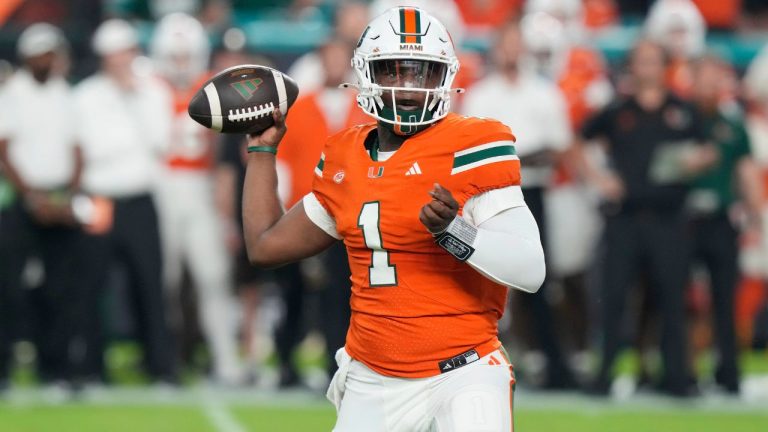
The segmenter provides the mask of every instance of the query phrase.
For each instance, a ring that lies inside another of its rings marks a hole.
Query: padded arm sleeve
[[[545,259],[536,222],[527,206],[520,206],[508,209],[492,217],[479,225],[473,246],[475,250],[467,262],[479,272],[493,281],[513,288],[532,293],[537,292],[545,279]]]

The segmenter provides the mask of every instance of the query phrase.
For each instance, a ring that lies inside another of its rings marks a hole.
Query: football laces
[[[230,110],[227,119],[232,122],[247,121],[257,119],[271,115],[275,108],[272,101],[267,104],[249,107],[241,109]]]

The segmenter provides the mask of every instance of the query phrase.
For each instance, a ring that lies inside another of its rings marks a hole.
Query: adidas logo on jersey
[[[405,175],[407,176],[414,175],[418,175],[422,174],[422,172],[418,164],[418,162],[414,162],[414,163],[406,173]]]

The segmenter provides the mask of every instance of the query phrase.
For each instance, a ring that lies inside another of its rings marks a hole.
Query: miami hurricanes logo
[[[401,135],[408,135],[416,132],[416,126],[409,125],[395,124],[394,130],[396,134]],[[415,115],[410,115],[408,121],[408,122],[413,123],[417,122],[417,119]],[[402,118],[399,114],[396,117],[397,122],[402,122]]]
[[[261,84],[262,84],[263,80],[259,78],[250,79],[236,82],[230,84],[230,85],[244,100],[248,101],[257,90]]]
[[[378,178],[383,176],[384,168],[383,166],[379,166],[377,170],[375,167],[369,167],[368,174],[368,178]]]

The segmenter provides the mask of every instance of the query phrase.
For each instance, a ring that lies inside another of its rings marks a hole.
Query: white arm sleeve
[[[470,223],[477,226],[494,216],[503,211],[515,207],[526,206],[520,186],[509,186],[504,188],[494,189],[472,197],[464,204],[463,213],[464,218]]]
[[[509,208],[479,224],[476,238],[472,246],[476,249],[467,262],[475,269],[488,278],[496,282],[513,288],[532,293],[538,291],[545,278],[545,261],[538,228],[536,222],[527,206]]]
[[[337,232],[335,220],[333,218],[320,203],[314,194],[311,192],[303,197],[303,202],[305,213],[312,222],[329,235],[334,238],[341,240],[342,238]]]

